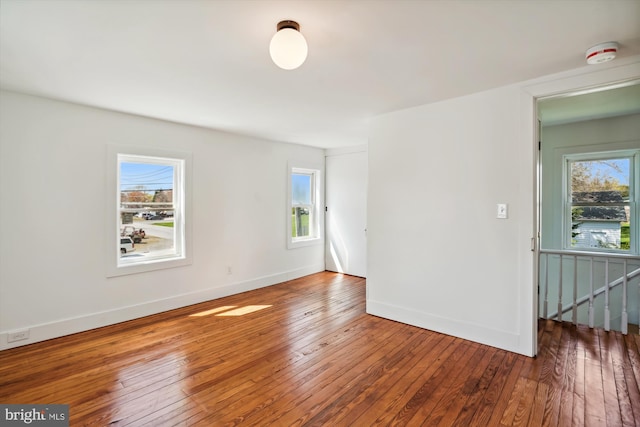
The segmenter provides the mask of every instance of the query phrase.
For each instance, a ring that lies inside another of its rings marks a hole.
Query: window
[[[616,252],[634,254],[638,254],[638,214],[637,210],[638,194],[638,176],[640,157],[640,151],[606,152],[565,156],[565,180],[566,184],[565,199],[565,245],[566,249]]]
[[[287,210],[290,225],[288,243],[289,248],[317,243],[321,241],[320,211],[320,169],[290,167],[289,182],[289,205]]]
[[[115,196],[112,202],[108,228],[111,237],[107,238],[109,259],[108,276],[114,276],[182,265],[190,262],[187,256],[187,222],[186,173],[188,157],[183,154],[161,152],[157,150],[138,150],[134,153],[129,150],[119,150],[111,148],[110,180]]]

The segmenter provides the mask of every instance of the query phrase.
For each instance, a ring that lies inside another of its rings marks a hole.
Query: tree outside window
[[[311,227],[313,224],[313,184],[314,178],[313,173],[292,173],[291,177],[292,195],[292,238],[308,238],[312,236]]]
[[[319,220],[321,215],[319,206],[320,196],[320,170],[316,169],[293,167],[289,167],[289,181],[288,212],[290,224],[290,229],[288,239],[288,247],[291,248],[305,245],[321,241],[321,228]]]
[[[581,249],[629,252],[636,243],[631,231],[635,229],[634,179],[638,153],[609,153],[573,156],[567,157],[568,189],[567,193],[568,233],[569,249]]]
[[[118,187],[120,203],[118,207],[120,246],[120,258],[118,264],[124,266],[138,263],[153,262],[182,257],[183,252],[184,232],[181,196],[183,192],[182,186],[183,164],[182,159],[176,159],[123,154],[118,154]]]

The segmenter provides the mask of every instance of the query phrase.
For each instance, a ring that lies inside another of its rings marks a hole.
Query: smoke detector
[[[586,51],[586,60],[588,64],[598,64],[606,62],[613,60],[616,56],[618,48],[618,42],[605,42],[592,47]]]

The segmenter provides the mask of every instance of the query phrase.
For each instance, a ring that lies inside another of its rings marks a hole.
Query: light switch
[[[506,204],[497,204],[497,218],[500,219],[507,219],[508,217],[508,205]]]

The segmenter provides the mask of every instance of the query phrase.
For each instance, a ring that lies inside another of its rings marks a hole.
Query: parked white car
[[[128,236],[125,236],[120,238],[121,241],[120,246],[121,254],[124,254],[131,251],[134,251],[135,246],[132,238]]]

